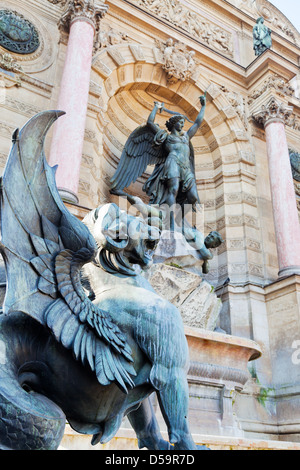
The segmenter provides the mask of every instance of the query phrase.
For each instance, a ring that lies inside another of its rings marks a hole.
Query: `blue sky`
[[[300,33],[300,0],[269,0],[272,4],[278,8],[292,23],[298,30]]]

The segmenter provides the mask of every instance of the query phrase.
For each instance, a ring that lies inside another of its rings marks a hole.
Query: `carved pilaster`
[[[264,127],[272,122],[281,122],[287,124],[293,111],[293,107],[287,105],[283,102],[278,101],[275,97],[272,97],[266,105],[262,105],[261,110],[257,113],[253,115],[254,120],[260,124],[262,124]]]
[[[105,3],[100,3],[95,6],[94,0],[70,0],[68,4],[67,8],[63,14],[59,22],[59,28],[63,31],[68,32],[72,24],[76,21],[85,21],[89,23],[94,27],[95,31],[94,52],[98,49],[99,44],[100,24],[101,19],[104,17],[108,9],[108,5],[103,4]]]

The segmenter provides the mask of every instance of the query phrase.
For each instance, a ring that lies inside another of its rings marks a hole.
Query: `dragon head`
[[[160,237],[160,228],[155,217],[146,221],[143,217],[132,216],[120,208],[116,204],[112,203],[100,206],[88,214],[83,221],[88,227],[95,239],[98,246],[98,261],[102,269],[111,273],[119,273],[129,275],[136,275],[136,269],[135,265],[139,265],[143,270],[152,264],[152,258]]]

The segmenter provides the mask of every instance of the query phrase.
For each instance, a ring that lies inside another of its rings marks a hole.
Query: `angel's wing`
[[[131,133],[126,142],[116,171],[110,182],[111,182],[111,190],[122,190],[127,187],[132,183],[136,181],[138,177],[144,173],[148,165],[155,165],[164,160],[163,147],[160,145],[154,145],[154,133],[148,125],[139,127]]]
[[[5,263],[7,278],[7,286],[3,309],[5,314],[20,311],[31,316],[50,329],[57,340],[65,347],[72,350],[76,358],[89,366],[96,374],[99,382],[104,385],[114,382],[125,391],[134,385],[131,376],[135,374],[132,364],[131,351],[122,332],[113,322],[109,314],[96,307],[85,294],[80,281],[80,272],[82,265],[92,260],[98,247],[88,228],[67,210],[60,197],[55,184],[55,168],[50,168],[45,159],[43,149],[45,135],[52,124],[63,112],[47,111],[34,116],[20,131],[14,131],[12,148],[3,174],[1,193],[1,251]]]

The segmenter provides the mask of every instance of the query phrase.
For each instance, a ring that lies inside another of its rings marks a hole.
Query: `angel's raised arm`
[[[147,122],[147,126],[155,133],[160,130],[160,128],[158,124],[155,124],[155,119],[157,112],[159,109],[162,110],[164,105],[164,103],[154,102],[154,107],[148,118]]]
[[[189,138],[193,138],[197,131],[200,127],[203,121],[206,107],[206,92],[204,95],[200,97],[200,102],[202,106],[202,107],[194,123],[187,132]]]

